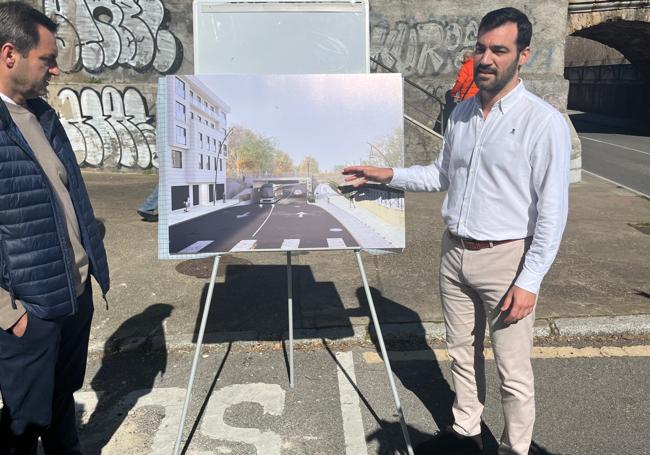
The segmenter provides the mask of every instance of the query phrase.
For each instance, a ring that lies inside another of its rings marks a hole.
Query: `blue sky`
[[[359,160],[367,158],[369,147],[368,142],[375,142],[390,135],[397,128],[403,128],[401,74],[357,74],[353,75],[297,75],[263,76],[237,75],[195,76],[231,107],[228,119],[229,126],[242,125],[263,136],[275,138],[278,148],[288,153],[297,165],[306,155],[313,155],[317,160],[321,171],[328,171],[338,164],[358,164]]]

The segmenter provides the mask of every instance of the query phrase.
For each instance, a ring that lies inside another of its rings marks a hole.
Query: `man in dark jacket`
[[[109,288],[108,267],[104,248],[86,189],[69,142],[55,112],[40,97],[46,95],[49,79],[59,74],[55,36],[57,25],[38,11],[20,2],[0,3],[0,332],[0,390],[4,404],[0,418],[0,454],[35,454],[39,436],[47,454],[81,454],[77,435],[73,393],[83,385],[93,304],[89,274],[96,278],[104,296]]]

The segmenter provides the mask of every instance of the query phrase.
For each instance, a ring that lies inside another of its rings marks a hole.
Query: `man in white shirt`
[[[571,144],[568,125],[558,111],[526,90],[518,74],[529,57],[532,26],[525,14],[515,8],[503,8],[489,13],[481,20],[474,55],[475,81],[480,93],[458,105],[452,114],[445,134],[443,148],[433,165],[394,169],[359,166],[345,167],[346,180],[358,186],[372,180],[410,191],[448,191],[441,211],[447,227],[442,243],[440,275],[440,290],[456,397],[453,406],[454,424],[415,449],[418,454],[482,453],[480,425],[485,397],[483,342],[487,320],[499,376],[505,424],[499,447],[499,454],[528,454],[535,420],[534,385],[531,360],[534,311],[541,283],[557,253],[568,212],[568,181]]]

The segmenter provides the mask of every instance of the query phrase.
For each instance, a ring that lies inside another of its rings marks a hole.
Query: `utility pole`
[[[217,184],[219,168],[220,158],[227,139],[229,135],[233,132],[233,127],[228,130],[222,128],[225,134],[223,140],[219,142],[219,147],[216,160],[215,167],[215,177],[214,192],[213,205],[216,206],[217,194]],[[223,201],[225,204],[226,198],[225,189],[225,181],[224,184],[224,188]]]

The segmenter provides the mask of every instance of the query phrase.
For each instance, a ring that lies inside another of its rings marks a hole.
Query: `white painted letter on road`
[[[258,455],[281,455],[282,439],[280,435],[270,431],[263,431],[253,428],[239,428],[230,426],[224,422],[224,414],[229,407],[241,403],[256,403],[261,405],[264,413],[279,416],[284,412],[285,392],[278,384],[251,383],[231,385],[216,391],[210,398],[201,428],[203,434],[212,438],[235,442],[242,442],[255,446]]]

